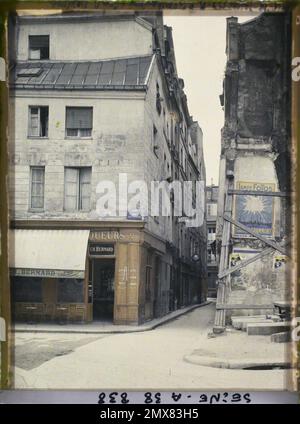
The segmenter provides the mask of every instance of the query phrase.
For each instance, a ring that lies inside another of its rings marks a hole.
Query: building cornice
[[[51,220],[42,220],[38,219],[34,220],[25,220],[20,219],[16,220],[11,220],[10,225],[10,229],[92,229],[103,229],[128,228],[132,228],[143,229],[146,223],[142,221],[132,221],[134,220],[126,221],[106,221],[84,220]]]

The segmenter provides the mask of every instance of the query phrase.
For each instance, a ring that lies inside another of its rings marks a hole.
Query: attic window
[[[29,59],[34,60],[38,60],[49,59],[49,35],[31,35],[33,36],[29,36]]]
[[[28,77],[39,76],[42,72],[42,68],[37,67],[35,68],[24,68],[19,70],[17,74],[18,77]]]

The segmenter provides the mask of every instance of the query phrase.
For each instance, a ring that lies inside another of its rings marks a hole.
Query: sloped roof
[[[152,56],[144,56],[140,57],[119,59],[100,61],[78,62],[53,62],[49,61],[41,62],[36,61],[32,62],[20,62],[12,69],[10,82],[12,87],[26,89],[43,89],[100,90],[104,89],[125,90],[144,88],[147,82],[146,79],[150,67]]]

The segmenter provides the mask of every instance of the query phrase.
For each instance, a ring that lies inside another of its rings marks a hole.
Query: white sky
[[[223,90],[222,86],[226,60],[225,50],[226,46],[226,16],[209,16],[171,15],[165,11],[164,23],[172,28],[178,75],[185,80],[185,91],[188,101],[189,111],[193,118],[198,121],[203,133],[204,154],[206,167],[206,182],[210,185],[212,177],[214,184],[218,184],[219,161],[221,137],[221,129],[224,123],[224,116],[219,97]],[[255,16],[239,16],[239,22],[243,22]],[[238,16],[235,12],[234,16]]]

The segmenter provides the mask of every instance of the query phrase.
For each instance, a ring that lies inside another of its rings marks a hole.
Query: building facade
[[[249,261],[248,265],[224,277],[219,285],[217,305],[216,326],[223,326],[225,322],[232,314],[256,314],[272,312],[274,302],[288,300],[290,286],[286,271],[287,257],[286,241],[289,227],[289,201],[285,193],[290,191],[290,51],[290,18],[288,13],[264,13],[258,17],[242,24],[234,17],[227,19],[227,62],[224,83],[224,90],[221,100],[225,115],[225,123],[222,130],[217,231],[217,252],[219,256],[221,273],[227,269],[241,265],[243,261]],[[223,217],[228,216],[236,222],[229,221]],[[258,191],[262,195],[254,195]]]
[[[206,211],[207,233],[207,277],[208,297],[216,297],[217,293],[218,268],[216,246],[216,227],[217,215],[218,193],[218,186],[213,185],[213,182],[210,186],[206,186]]]
[[[18,16],[10,23],[11,44],[15,45],[16,56],[11,58],[10,98],[12,114],[10,148],[10,204],[12,224],[10,239],[10,261],[14,314],[16,319],[27,319],[30,314],[41,320],[59,319],[88,321],[106,319],[116,324],[137,324],[162,316],[175,309],[202,301],[206,298],[205,222],[203,217],[199,227],[191,227],[176,216],[163,216],[158,212],[142,214],[139,209],[134,213],[121,203],[120,193],[136,194],[144,183],[148,190],[146,198],[150,202],[152,182],[192,181],[192,200],[194,205],[196,194],[196,181],[205,181],[202,133],[198,124],[192,120],[188,110],[183,81],[177,75],[171,29],[163,25],[162,14],[138,14],[130,12],[110,14],[89,13],[36,16]],[[111,209],[106,216],[99,214],[100,205]],[[116,192],[107,191],[111,186],[116,187]],[[174,207],[170,193],[170,209]],[[71,33],[73,42],[68,42]]]

